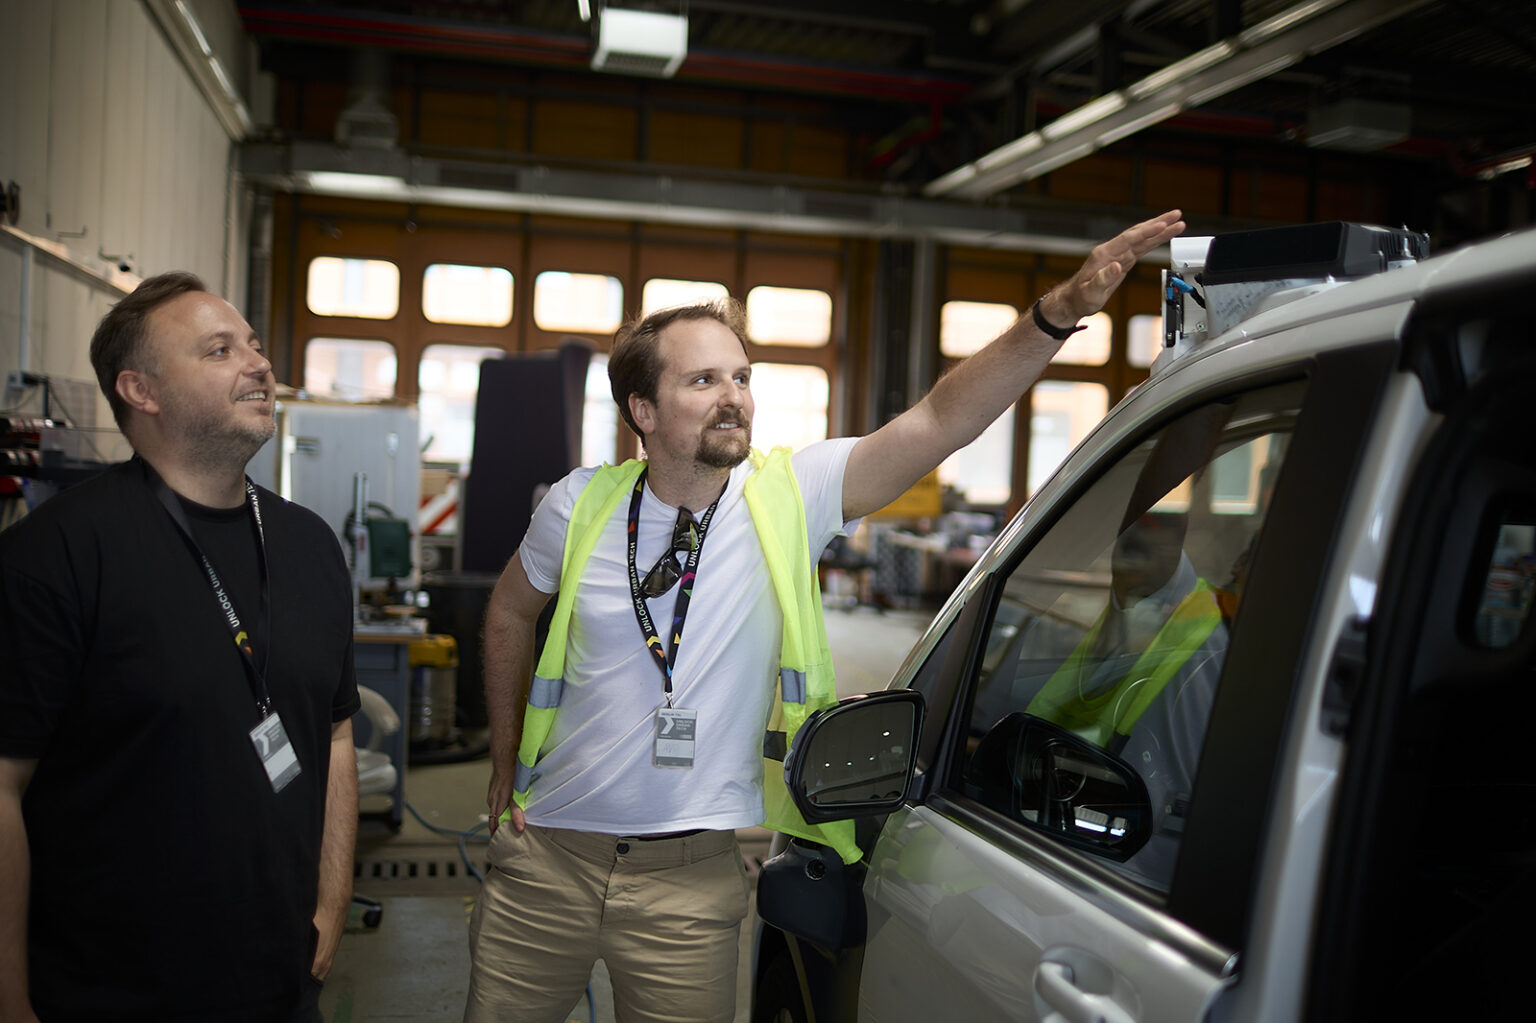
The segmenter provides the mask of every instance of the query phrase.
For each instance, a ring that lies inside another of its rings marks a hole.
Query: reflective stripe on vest
[[[781,698],[785,703],[805,703],[807,698],[807,677],[805,672],[789,668],[780,668]]]
[[[564,685],[563,679],[557,678],[553,679],[545,678],[535,674],[532,680],[528,700],[529,706],[536,708],[553,708],[558,706],[561,701]]]
[[[745,481],[744,497],[760,540],[783,620],[778,689],[764,749],[788,747],[810,711],[836,703],[835,681],[822,613],[820,592],[806,534],[804,506],[787,448],[777,448],[768,456],[752,451],[754,470]],[[581,574],[602,531],[645,464],[634,459],[620,466],[601,466],[576,501],[567,530],[559,596],[535,676],[541,699],[536,704],[531,690],[514,774],[515,802],[526,809],[529,789],[539,776],[536,766],[540,750],[551,733],[563,678],[568,629]],[[806,823],[787,794],[781,762],[765,761],[764,791],[767,827],[834,847],[847,863],[861,857],[851,821],[816,826]]]

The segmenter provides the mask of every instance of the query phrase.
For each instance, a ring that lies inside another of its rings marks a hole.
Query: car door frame
[[[1333,728],[1349,739],[1327,859],[1319,883],[1319,900],[1308,963],[1306,1019],[1318,1022],[1357,1018],[1362,1004],[1375,1005],[1385,952],[1372,947],[1371,934],[1384,897],[1394,897],[1371,872],[1380,859],[1403,857],[1404,820],[1392,817],[1395,760],[1410,705],[1426,697],[1444,697],[1449,676],[1476,698],[1479,684],[1512,672],[1528,672],[1536,650],[1536,627],[1529,619],[1509,646],[1489,649],[1470,639],[1467,629],[1475,572],[1486,569],[1492,545],[1486,531],[1494,512],[1516,508],[1527,518],[1536,513],[1536,459],[1526,452],[1515,469],[1506,462],[1494,472],[1490,443],[1502,418],[1512,423],[1536,379],[1536,354],[1529,345],[1529,289],[1536,279],[1528,261],[1519,276],[1481,280],[1476,287],[1430,297],[1420,303],[1406,332],[1404,364],[1421,379],[1427,404],[1444,419],[1426,445],[1403,497],[1404,514],[1392,534],[1380,601],[1362,641],[1351,676],[1335,684]],[[1479,957],[1477,972],[1424,968],[1417,975],[1441,981],[1411,988],[1416,1012],[1494,1019],[1526,1007],[1528,997],[1519,981],[1522,953],[1488,920],[1486,930],[1504,956]],[[1531,856],[1529,847],[1498,850],[1503,857]],[[1527,913],[1533,897],[1529,876],[1522,891]],[[1499,903],[1511,917],[1522,909],[1507,898]],[[1520,722],[1530,718],[1506,704],[1508,718]],[[1480,336],[1478,345],[1464,344],[1464,333]],[[1496,328],[1505,330],[1501,344],[1490,340]],[[1476,522],[1472,532],[1454,528]]]

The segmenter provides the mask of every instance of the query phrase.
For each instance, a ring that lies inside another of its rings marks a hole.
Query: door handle
[[[1043,960],[1037,967],[1034,974],[1034,992],[1052,1011],[1054,1017],[1066,1023],[1134,1023],[1133,1019],[1111,997],[1082,990],[1076,985],[1074,972],[1068,964]]]

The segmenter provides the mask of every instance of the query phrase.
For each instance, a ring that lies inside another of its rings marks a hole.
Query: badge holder
[[[278,714],[274,711],[250,731],[249,735],[275,792],[279,792],[301,773],[301,767]]]
[[[655,721],[655,736],[652,761],[654,766],[664,768],[691,769],[694,764],[697,709],[662,707],[657,710]]]

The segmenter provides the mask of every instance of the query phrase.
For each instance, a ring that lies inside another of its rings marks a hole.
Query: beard
[[[711,468],[730,469],[744,462],[750,453],[751,439],[751,424],[738,414],[727,414],[716,417],[700,438],[695,457],[696,462]],[[735,422],[743,428],[739,431],[727,434],[716,431],[712,428],[722,422]]]
[[[252,421],[236,420],[228,410],[193,409],[184,405],[174,410],[183,414],[183,436],[194,439],[189,446],[188,457],[197,465],[214,470],[225,470],[238,466],[242,473],[249,461],[275,433],[275,417],[268,416]]]

